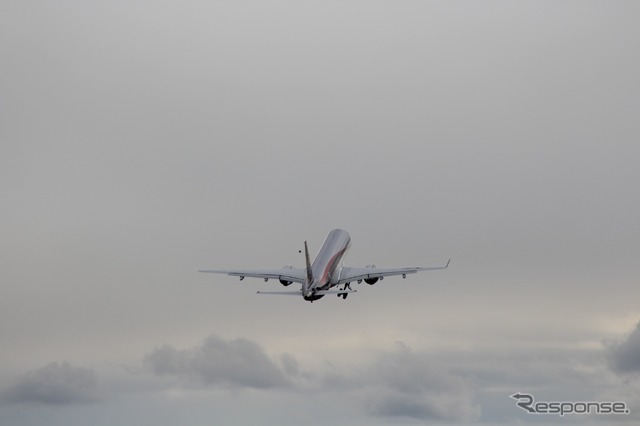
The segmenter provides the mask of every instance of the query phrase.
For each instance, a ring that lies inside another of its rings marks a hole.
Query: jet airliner
[[[307,242],[304,242],[306,268],[297,268],[286,266],[280,269],[252,270],[203,270],[199,272],[227,274],[231,276],[238,276],[242,281],[245,277],[262,278],[266,282],[270,279],[278,279],[282,285],[287,286],[293,283],[301,284],[301,289],[297,291],[257,292],[261,294],[291,295],[302,296],[304,300],[312,302],[330,294],[336,294],[346,300],[347,294],[357,292],[351,289],[350,284],[355,281],[359,284],[364,281],[368,284],[372,285],[388,276],[400,275],[404,278],[409,274],[430,270],[446,269],[449,265],[450,260],[443,266],[425,267],[377,268],[374,265],[369,265],[363,268],[343,266],[343,260],[351,244],[351,238],[347,231],[340,229],[334,229],[327,236],[313,263],[311,264]]]

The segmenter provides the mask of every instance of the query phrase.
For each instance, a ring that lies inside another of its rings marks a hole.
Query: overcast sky
[[[3,1],[0,9],[0,423],[13,425],[340,424],[349,425],[398,424],[636,422],[640,419],[640,93],[640,4],[632,1],[339,2],[157,1]],[[450,268],[361,286],[346,301],[332,296],[311,304],[297,298],[256,296],[257,289],[282,290],[280,283],[196,273],[203,268],[303,266],[302,242],[316,253],[328,231],[339,226],[351,232],[352,246],[344,264],[390,266],[438,265],[452,257]],[[527,391],[542,401],[626,401],[632,412],[627,416],[532,416],[519,409],[510,395]]]

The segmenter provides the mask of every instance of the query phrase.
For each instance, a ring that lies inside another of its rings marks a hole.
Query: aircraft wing
[[[445,269],[449,266],[450,260],[443,266],[427,267],[413,267],[391,268],[381,268],[373,267],[365,268],[343,267],[338,284],[348,283],[359,280],[377,278],[382,278],[388,276],[413,274],[421,271]]]
[[[198,272],[207,273],[215,273],[226,274],[232,276],[238,276],[242,281],[245,277],[258,278],[262,278],[266,280],[271,279],[282,279],[280,280],[299,283],[303,283],[306,276],[306,269],[298,268],[281,268],[283,269],[241,270],[242,269],[234,270],[202,270]]]

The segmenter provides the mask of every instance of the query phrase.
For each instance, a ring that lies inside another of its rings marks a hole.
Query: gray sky
[[[640,415],[639,269],[640,247],[640,81],[640,4],[631,1],[489,2],[156,2],[8,1],[0,2],[0,281],[0,424],[94,425],[253,424],[345,424],[566,423],[566,418],[526,415],[508,395],[528,391],[541,400],[624,400],[632,414],[615,420],[637,422]],[[346,264],[389,266],[433,265],[452,257],[451,268],[363,286],[345,301],[329,297],[311,305],[295,298],[257,297],[256,289],[278,289],[280,284],[196,274],[202,268],[302,266],[299,250],[306,239],[315,253],[327,232],[336,226],[349,230],[353,240]],[[611,417],[574,417],[568,420],[610,423]]]

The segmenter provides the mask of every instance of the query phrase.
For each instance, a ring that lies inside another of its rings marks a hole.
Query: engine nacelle
[[[379,279],[380,278],[376,277],[374,278],[367,278],[363,280],[367,283],[367,284],[372,285],[376,283]],[[366,268],[374,268],[377,266],[374,264],[370,264],[365,267]]]
[[[293,282],[284,280],[281,278],[279,280],[282,285],[285,286],[289,286]],[[287,265],[283,266],[283,269],[294,269],[294,267],[290,265]]]

